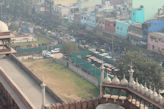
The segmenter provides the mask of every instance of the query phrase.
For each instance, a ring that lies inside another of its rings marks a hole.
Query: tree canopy
[[[150,85],[157,88],[157,89],[162,88],[164,88],[164,84],[162,82],[162,75],[164,70],[163,69],[158,63],[153,60],[143,56],[143,55],[138,52],[134,52],[128,51],[128,52],[120,57],[120,61],[118,65],[119,70],[120,68],[119,74],[118,72],[119,77],[122,77],[124,73],[129,79],[129,75],[128,71],[130,67],[128,67],[132,64],[134,71],[134,78],[138,78],[139,82],[143,84],[145,84],[145,81],[149,87]]]
[[[68,56],[69,56],[73,53],[79,52],[78,46],[73,42],[66,42],[62,45],[61,52],[63,53]]]

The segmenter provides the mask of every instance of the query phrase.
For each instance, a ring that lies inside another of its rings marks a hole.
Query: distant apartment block
[[[116,19],[114,19],[106,18],[105,21],[105,31],[111,33],[115,33]]]
[[[148,50],[150,50],[164,55],[164,33],[154,32],[153,33],[149,33],[148,40]]]

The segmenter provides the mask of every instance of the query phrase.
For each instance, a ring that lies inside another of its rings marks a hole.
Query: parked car
[[[56,48],[53,50],[51,50],[51,53],[59,53],[60,52],[60,48]]]

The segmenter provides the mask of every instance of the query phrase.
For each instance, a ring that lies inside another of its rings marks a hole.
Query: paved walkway
[[[41,109],[42,102],[42,98],[41,87],[27,74],[14,63],[11,60],[7,59],[0,59],[0,67],[2,67],[7,75],[12,79],[12,80],[24,94],[31,102],[36,108],[37,109]],[[46,91],[46,104],[55,104],[56,102],[55,98],[52,98]]]

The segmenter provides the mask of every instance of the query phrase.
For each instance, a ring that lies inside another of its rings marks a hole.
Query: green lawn
[[[97,88],[88,82],[77,75],[73,72],[61,65],[56,63],[52,60],[46,59],[43,59],[39,60],[30,60],[24,61],[25,65],[29,67],[38,77],[42,78],[42,74],[43,75],[45,76],[45,80],[48,85],[62,98],[66,101],[72,101],[84,99],[98,96],[99,95],[99,91],[98,88]]]

